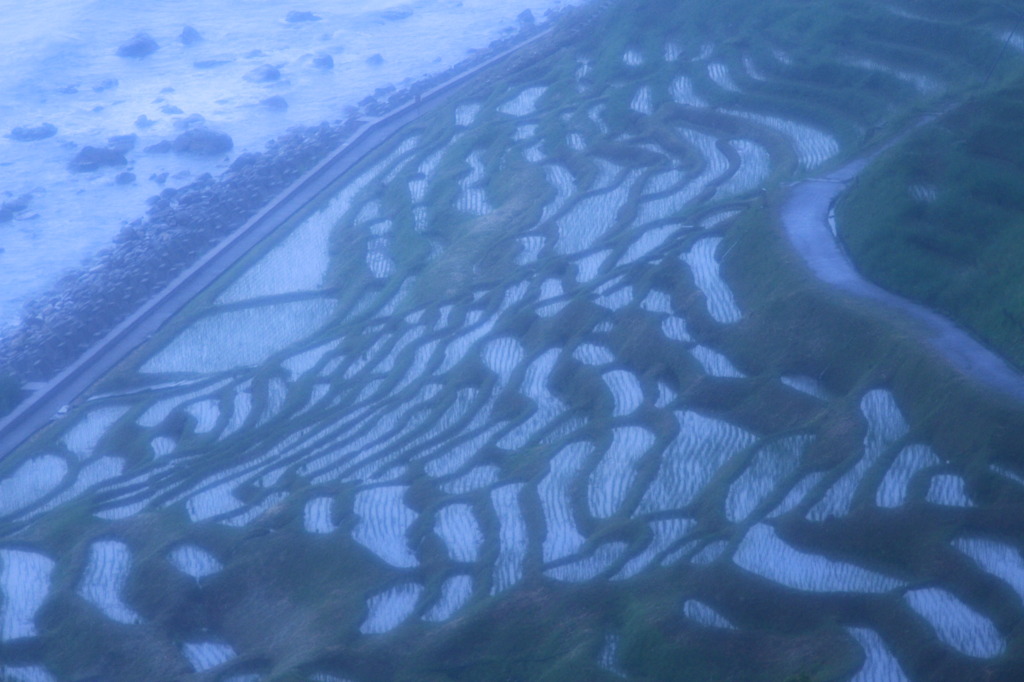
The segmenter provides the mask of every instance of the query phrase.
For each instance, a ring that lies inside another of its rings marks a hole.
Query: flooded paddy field
[[[697,3],[697,8],[628,1],[608,5],[592,35],[560,48],[506,81],[483,83],[401,132],[216,283],[45,430],[0,463],[0,671],[13,680],[352,680],[1015,680],[1024,672],[1024,562],[1020,554],[1024,514],[1024,408],[956,371],[901,318],[840,294],[815,279],[779,230],[778,206],[788,184],[825,174],[935,107],[950,106],[985,78],[985,59],[1011,24],[996,8],[957,15],[951,3],[861,3],[827,12],[777,0],[734,22],[745,3]],[[975,57],[949,54],[950,43],[972,48]]]

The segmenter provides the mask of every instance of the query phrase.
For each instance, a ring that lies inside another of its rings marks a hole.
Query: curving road
[[[867,157],[857,160],[825,176],[800,182],[790,188],[781,207],[781,221],[792,245],[820,280],[844,292],[870,301],[879,307],[901,315],[915,323],[925,342],[941,354],[958,372],[1024,402],[1024,378],[1003,359],[953,322],[932,310],[889,292],[863,278],[838,243],[831,229],[833,206],[842,192],[869,164],[879,152]]]

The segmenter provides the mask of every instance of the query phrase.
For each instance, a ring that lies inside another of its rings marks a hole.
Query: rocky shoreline
[[[549,12],[543,25],[538,25],[529,14],[519,16],[520,31],[498,40],[448,70],[422,80],[403,90],[379,89],[348,111],[346,119],[293,130],[269,142],[265,151],[242,153],[218,179],[207,173],[182,188],[167,188],[149,200],[151,206],[146,215],[124,225],[110,246],[101,251],[88,266],[65,273],[50,290],[24,305],[21,323],[7,331],[0,340],[0,377],[19,390],[27,383],[47,381],[71,364],[90,346],[168,284],[218,242],[243,225],[271,199],[353,136],[364,122],[362,116],[380,117],[418,98],[422,93],[454,78],[525,41],[551,25],[554,45],[570,38],[588,23],[580,17],[595,8],[595,4]],[[547,47],[536,45],[499,68],[512,73],[517,64]],[[558,31],[558,22],[568,28]]]

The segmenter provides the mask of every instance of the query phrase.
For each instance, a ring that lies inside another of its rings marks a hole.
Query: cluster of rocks
[[[448,70],[425,79],[404,90],[382,89],[348,112],[348,119],[294,130],[268,144],[265,152],[242,153],[218,180],[207,173],[183,188],[167,188],[151,199],[147,215],[124,225],[112,244],[96,256],[89,267],[66,273],[49,292],[25,305],[20,325],[10,330],[0,342],[0,375],[9,374],[23,382],[47,380],[72,363],[83,351],[138,308],[218,242],[249,220],[258,210],[355,133],[362,124],[359,115],[384,115],[530,36],[533,29],[525,29],[518,34],[493,42],[489,47]],[[112,138],[105,149],[79,152],[81,166],[124,157],[126,145],[135,145],[134,136]],[[208,143],[226,145],[230,141],[210,136],[204,127],[188,129],[171,144],[183,151],[195,151]],[[504,66],[503,73],[493,73],[481,81],[483,86],[513,73],[541,47],[535,47]],[[562,33],[560,42],[571,38],[583,25],[578,23]]]
[[[19,126],[12,129],[8,136],[15,141],[24,142],[35,141],[48,138],[56,135],[57,129],[53,124],[45,122],[36,126]]]
[[[161,153],[172,152],[209,156],[227,153],[234,147],[232,138],[224,132],[212,130],[201,125],[182,133],[172,140],[165,140],[148,146],[143,150],[147,153]],[[134,148],[134,135],[132,144],[126,148],[113,142],[104,147],[91,145],[82,147],[68,163],[70,172],[90,172],[105,168],[128,166],[127,153]],[[149,33],[140,32],[117,48],[116,54],[126,58],[141,59],[155,53],[161,47]],[[12,129],[7,136],[16,141],[29,142],[45,139],[57,134],[57,129],[52,123],[45,122],[38,125],[19,126]],[[243,78],[254,83],[273,83],[283,78],[280,68],[270,64],[263,64],[249,71]],[[325,70],[334,69],[334,59],[330,54],[319,51],[312,55],[311,62],[314,68]],[[286,111],[289,106],[287,100],[278,94],[260,100],[261,106],[274,111]],[[319,21],[320,17],[311,12],[292,10],[285,16],[287,23],[301,23]],[[204,39],[194,27],[185,25],[178,38],[186,46],[194,45]],[[378,99],[394,90],[379,90],[363,104],[375,105],[371,113],[380,113],[385,110],[378,105]],[[412,12],[392,10],[384,10],[376,14],[387,20],[397,20],[407,17]],[[137,178],[127,169],[116,176],[116,181],[121,184],[129,184]],[[185,113],[179,108],[169,104],[160,109],[167,115],[176,115]],[[199,68],[209,68],[226,62],[222,60],[209,60],[194,64]],[[143,115],[135,123],[140,130],[150,127],[154,122]],[[94,89],[98,92],[118,85],[116,79],[109,79]],[[385,59],[379,54],[374,54],[366,59],[370,65],[381,65]],[[532,25],[533,19],[528,10],[519,16],[520,23]],[[77,87],[71,86],[70,91],[77,92]],[[459,69],[473,65],[461,64]]]
[[[29,192],[3,201],[0,205],[0,223],[11,221],[20,214],[24,214],[28,208],[33,198]]]
[[[48,379],[76,358],[85,348],[144,303],[210,248],[249,219],[266,203],[353,133],[360,123],[352,118],[345,123],[323,124],[317,127],[295,130],[271,143],[265,152],[241,154],[218,180],[206,173],[182,189],[167,188],[152,199],[146,216],[124,225],[111,246],[99,253],[89,268],[66,273],[49,293],[25,305],[21,324],[0,345],[0,372],[6,371],[25,381]]]
[[[314,21],[318,21],[322,18],[310,11],[304,11],[292,10],[287,13],[285,21],[289,23],[297,23]]]
[[[116,50],[116,54],[121,57],[133,59],[141,59],[150,55],[159,50],[160,46],[154,38],[144,31],[140,31],[127,41],[121,44]],[[185,25],[177,39],[186,46],[194,45],[202,41],[203,37],[199,31],[190,25]],[[318,21],[322,18],[312,12],[292,10],[288,12],[285,18],[286,23],[300,23]],[[402,14],[401,18],[411,15],[411,11]]]
[[[144,32],[139,32],[129,40],[119,46],[115,52],[119,57],[141,59],[157,51],[160,46],[152,36]],[[179,37],[179,41],[188,47],[202,41],[202,36],[193,26],[185,25]]]
[[[232,138],[226,133],[208,128],[200,118],[195,126],[181,126],[186,129],[172,140],[165,140],[147,147],[143,150],[148,153],[161,153],[172,152],[197,156],[215,156],[228,153],[234,146]],[[86,146],[81,148],[67,165],[71,172],[90,172],[105,167],[115,167],[124,166],[128,164],[127,154],[134,149],[138,139],[136,134],[112,136],[105,147]],[[123,184],[134,179],[134,175],[128,171],[117,175],[117,182]]]
[[[112,167],[123,166],[127,164],[127,159],[124,152],[114,147],[104,147],[86,146],[81,148],[68,164],[68,169],[73,172],[89,172],[97,170],[102,167]]]

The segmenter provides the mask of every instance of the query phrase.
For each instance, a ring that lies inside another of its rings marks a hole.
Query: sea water
[[[517,16],[528,8],[536,18],[581,0],[413,0],[403,4],[364,0],[308,0],[301,4],[271,0],[147,0],[40,0],[30,3],[8,3],[0,17],[0,146],[0,203],[31,193],[30,205],[0,227],[0,330],[18,322],[22,304],[54,283],[61,274],[86,262],[118,232],[122,224],[146,213],[146,199],[169,187],[182,187],[204,172],[219,175],[242,152],[262,150],[268,140],[295,126],[343,119],[346,110],[379,88],[402,87],[426,75],[441,72],[518,28]],[[176,137],[194,114],[204,117],[206,126],[230,134],[235,146],[227,155],[189,158],[171,153],[145,153],[144,148]],[[84,146],[105,147],[111,136],[137,134],[135,148],[126,154],[129,165],[82,173],[71,173],[67,165]],[[146,32],[160,47],[143,58],[118,57],[117,50],[139,32]],[[45,122],[57,127],[55,136],[35,141],[17,141],[8,136],[15,127],[35,127]],[[280,71],[277,81],[255,82],[247,75],[266,64]],[[180,39],[185,25],[193,27],[203,39],[188,46]],[[261,103],[278,95],[289,105],[283,111]],[[317,19],[289,22],[289,12],[311,13]],[[317,67],[314,57],[330,55],[334,68]],[[127,169],[137,179],[120,185],[115,177]]]

